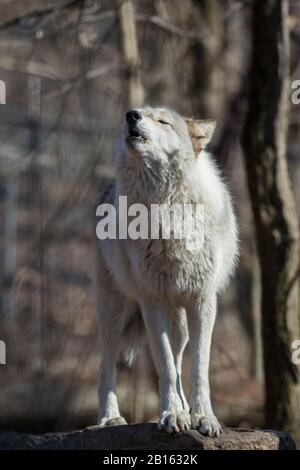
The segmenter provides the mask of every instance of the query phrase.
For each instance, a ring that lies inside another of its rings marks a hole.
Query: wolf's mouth
[[[142,143],[147,141],[146,137],[140,133],[137,129],[131,128],[130,128],[128,132],[128,139],[133,142],[140,142]]]

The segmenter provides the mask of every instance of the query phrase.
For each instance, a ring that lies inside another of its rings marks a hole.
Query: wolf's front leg
[[[181,375],[182,371],[182,364],[183,354],[189,338],[188,331],[187,318],[185,309],[181,308],[172,311],[172,348],[175,364],[177,375],[177,392],[181,400],[184,410],[189,411],[189,406],[186,399],[183,388]]]
[[[160,429],[163,429],[170,433],[177,432],[190,428],[190,415],[184,408],[180,397],[177,391],[177,373],[171,346],[171,319],[169,313],[160,307],[155,306],[151,306],[145,302],[141,304],[143,317],[149,338],[152,352],[159,377],[160,399],[160,419],[158,425]]]
[[[211,342],[211,338],[216,315],[216,294],[199,304],[195,305],[188,313],[188,318],[190,339],[192,360],[191,387],[191,413],[192,427],[198,430],[205,435],[214,436],[219,436],[221,429],[220,425],[212,410],[210,397],[209,376],[209,366]]]

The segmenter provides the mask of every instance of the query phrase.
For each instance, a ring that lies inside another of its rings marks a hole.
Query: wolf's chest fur
[[[167,239],[161,239],[131,240],[116,241],[118,246],[115,263],[118,266],[122,266],[122,270],[116,273],[118,285],[124,293],[134,296],[145,295],[178,303],[187,298],[198,295],[205,289],[207,284],[212,283],[212,279],[215,273],[214,269],[217,265],[219,252],[213,241],[217,234],[217,227],[213,228],[212,212],[206,206],[205,217],[205,227],[198,227],[200,233],[195,233],[195,238],[199,241],[200,248],[194,249],[188,247],[186,238],[178,239],[173,238]],[[201,231],[205,229],[203,245],[201,239]],[[192,199],[187,194],[185,200],[191,203]],[[176,204],[181,201],[177,197]],[[174,199],[170,202],[174,205]]]
[[[164,297],[169,300],[174,300],[177,302],[182,297],[194,296],[199,294],[211,274],[214,262],[212,250],[207,246],[203,247],[202,251],[194,252],[187,250],[184,240],[150,240],[144,243],[137,249],[133,249],[135,255],[131,257],[131,268],[136,282],[143,291],[155,296]]]

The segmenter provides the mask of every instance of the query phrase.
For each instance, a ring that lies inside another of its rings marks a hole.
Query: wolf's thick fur
[[[196,121],[184,118],[169,109],[147,107],[138,110],[138,119],[124,124],[123,143],[116,162],[116,182],[103,193],[98,202],[114,204],[118,213],[118,197],[125,194],[128,198],[128,204],[141,203],[149,207],[152,203],[169,205],[188,203],[204,204],[205,224],[203,248],[197,253],[187,250],[184,240],[147,239],[105,240],[100,241],[100,294],[104,300],[100,316],[103,339],[99,394],[100,407],[99,422],[101,426],[126,423],[119,412],[115,388],[116,364],[119,354],[125,355],[128,362],[132,362],[144,328],[147,333],[159,377],[161,406],[159,426],[169,432],[178,431],[192,426],[209,435],[219,435],[220,426],[211,408],[208,373],[211,339],[216,313],[216,296],[227,284],[234,269],[237,255],[237,227],[229,193],[212,158],[204,149],[212,136],[216,124],[212,121]],[[191,346],[192,371],[189,406],[184,395],[181,380],[181,366],[183,351],[189,339]]]

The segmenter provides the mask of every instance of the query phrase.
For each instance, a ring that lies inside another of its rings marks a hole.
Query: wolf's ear
[[[212,120],[197,120],[186,118],[185,119],[191,139],[196,157],[197,157],[202,149],[211,141],[214,131],[216,127],[216,121]]]

